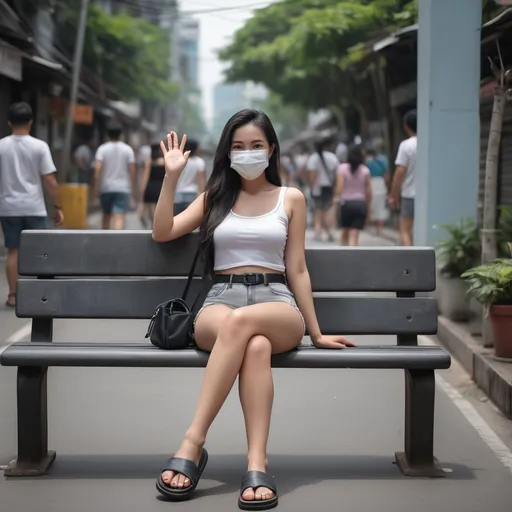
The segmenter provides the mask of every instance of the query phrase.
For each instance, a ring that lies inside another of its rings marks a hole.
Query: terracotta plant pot
[[[490,309],[490,313],[493,332],[495,355],[501,358],[508,358],[512,359],[512,305],[493,305]]]

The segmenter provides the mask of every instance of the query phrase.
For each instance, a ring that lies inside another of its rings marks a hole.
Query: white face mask
[[[268,156],[268,150],[264,149],[265,150],[255,150],[233,151],[230,153],[231,167],[241,175],[244,179],[251,180],[257,179],[265,170],[268,166],[269,157]]]

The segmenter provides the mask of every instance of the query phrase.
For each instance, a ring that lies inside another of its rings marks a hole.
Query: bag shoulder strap
[[[331,186],[333,186],[333,182],[334,180],[332,175],[332,171],[329,170],[327,166],[324,156],[322,151],[322,154],[318,153],[321,164],[325,171],[327,177],[329,181]]]
[[[199,244],[194,257],[188,276],[186,285],[184,291],[182,295],[182,300],[186,301],[186,299],[192,280],[194,276],[194,272],[196,267],[200,252],[200,244]]]

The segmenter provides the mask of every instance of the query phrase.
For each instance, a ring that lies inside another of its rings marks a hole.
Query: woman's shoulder
[[[301,205],[306,203],[304,194],[297,188],[293,187],[282,187],[284,190],[286,200],[289,201],[293,205]]]
[[[340,163],[338,167],[338,174],[346,174],[350,169],[350,165],[347,163]]]
[[[372,174],[368,166],[364,164],[361,164],[359,168],[359,172],[360,172],[365,176]]]

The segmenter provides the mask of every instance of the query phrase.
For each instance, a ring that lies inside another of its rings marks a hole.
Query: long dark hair
[[[348,150],[347,160],[350,166],[352,174],[354,174],[364,162],[364,158],[363,151],[361,145],[351,145]]]
[[[258,110],[246,109],[235,114],[229,119],[222,132],[215,154],[212,172],[205,189],[205,217],[200,229],[201,250],[205,264],[205,274],[212,276],[214,264],[214,252],[213,237],[215,229],[219,226],[233,207],[238,197],[241,187],[241,176],[231,168],[229,155],[230,155],[234,132],[242,126],[252,123],[259,127],[264,133],[269,144],[273,149],[268,166],[265,171],[265,178],[274,185],[281,186],[281,180],[279,172],[280,150],[277,135],[271,122],[266,114]]]

